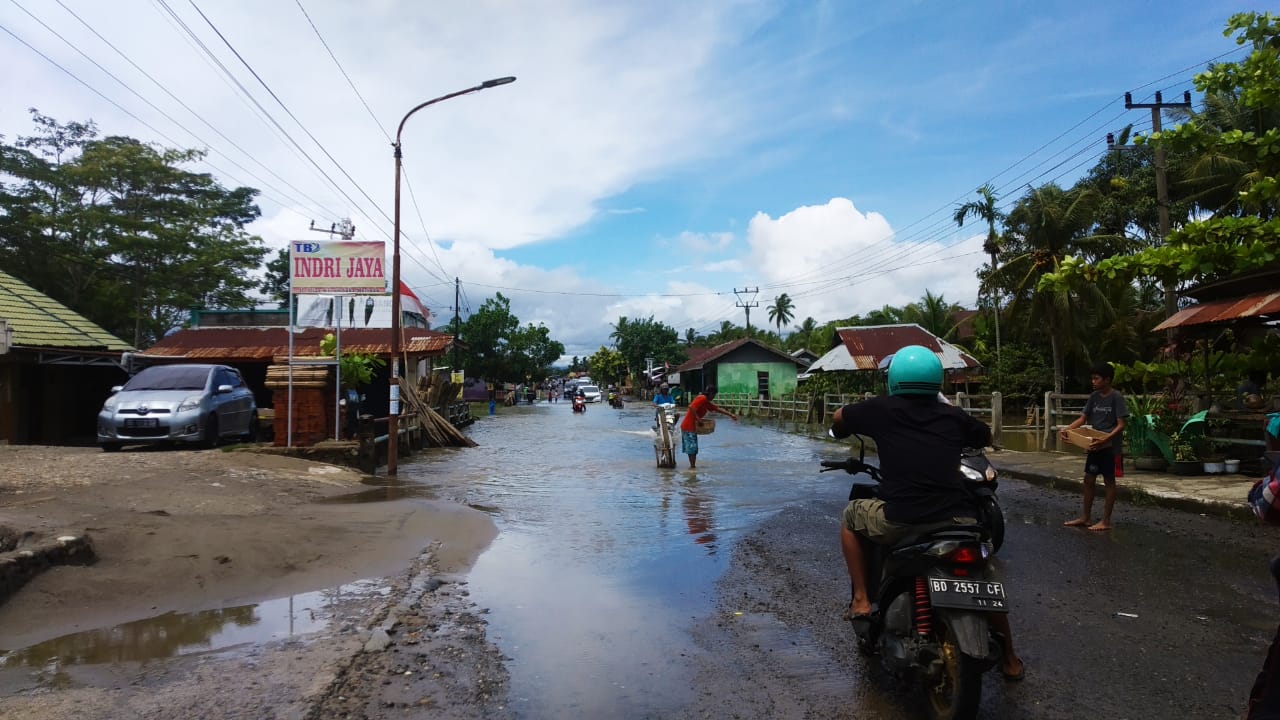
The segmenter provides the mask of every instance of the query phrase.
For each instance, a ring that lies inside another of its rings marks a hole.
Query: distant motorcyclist
[[[867,566],[857,534],[879,544],[891,545],[910,534],[956,524],[976,523],[973,501],[956,471],[964,447],[985,447],[992,443],[990,428],[961,409],[938,401],[943,379],[942,363],[934,352],[922,346],[906,346],[894,355],[888,369],[889,394],[842,407],[833,414],[832,434],[840,439],[857,433],[875,440],[882,476],[878,499],[851,500],[841,517],[841,546],[853,588],[853,600],[845,616],[850,622],[869,617],[874,610],[867,593]],[[991,613],[990,621],[1005,643],[1001,670],[1007,680],[1021,680],[1025,666],[1014,650],[1007,614]]]

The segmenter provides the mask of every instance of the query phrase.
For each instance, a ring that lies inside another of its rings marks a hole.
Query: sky
[[[1126,1],[1060,0],[955,3],[923,0],[734,0],[699,2],[577,0],[440,2],[436,0],[0,0],[0,133],[8,142],[35,133],[28,107],[62,122],[93,120],[102,135],[127,135],[161,146],[208,150],[192,170],[211,173],[225,185],[258,187],[261,218],[248,228],[273,249],[328,236],[310,230],[350,218],[358,240],[384,241],[391,261],[395,181],[392,141],[402,121],[401,277],[432,311],[434,328],[502,293],[521,323],[545,324],[570,356],[587,356],[606,344],[619,317],[649,318],[706,335],[730,321],[769,327],[768,308],[782,292],[792,299],[795,317],[785,334],[809,316],[821,322],[921,300],[926,291],[967,307],[976,306],[985,227],[975,220],[957,228],[951,215],[982,184],[991,182],[1006,209],[1031,186],[1074,183],[1104,153],[1106,132],[1151,127],[1150,110],[1124,109],[1125,91],[1137,102],[1180,100],[1206,62],[1239,60],[1245,52],[1221,32],[1231,13],[1265,8],[1231,0]],[[421,103],[509,75],[517,81],[436,103],[405,117]]]

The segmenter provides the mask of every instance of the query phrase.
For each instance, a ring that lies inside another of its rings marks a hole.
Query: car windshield
[[[154,366],[145,369],[126,383],[123,387],[123,391],[158,390],[204,390],[210,369],[185,366]]]

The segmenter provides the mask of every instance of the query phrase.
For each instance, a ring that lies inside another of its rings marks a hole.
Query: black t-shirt
[[[966,447],[984,447],[992,443],[989,426],[959,408],[942,403],[931,396],[878,396],[859,403],[844,406],[841,411],[841,427],[836,429],[871,437],[876,442],[883,478],[879,495],[885,502],[885,518],[897,524],[918,524],[943,521],[952,517],[974,517],[973,502],[965,488],[959,470],[962,449]]]

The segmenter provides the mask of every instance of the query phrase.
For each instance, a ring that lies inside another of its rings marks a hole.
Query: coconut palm
[[[614,329],[609,336],[613,343],[616,350],[620,342],[626,337],[631,324],[629,320],[626,316],[620,316],[617,322],[610,326]]]
[[[790,349],[794,350],[804,348],[812,350],[815,331],[819,328],[814,318],[810,316],[805,319],[800,325],[798,329],[791,337],[795,339],[795,346]]]
[[[791,299],[787,293],[783,293],[776,297],[774,303],[767,308],[770,321],[774,322],[780,334],[782,325],[788,324],[794,317],[794,307]]]
[[[955,313],[963,309],[959,304],[947,303],[941,294],[935,296],[927,289],[924,296],[918,303],[907,306],[902,313],[904,321],[916,323],[937,337],[950,340],[954,335],[958,325],[954,321]]]
[[[1069,255],[1097,255],[1101,247],[1109,245],[1115,237],[1090,235],[1094,222],[1094,212],[1100,199],[1098,193],[1090,189],[1076,188],[1069,191],[1052,183],[1029,190],[1007,216],[1005,238],[1008,243],[1006,263],[992,277],[1013,295],[1009,313],[1014,316],[1021,314],[1031,327],[1040,327],[1047,331],[1052,352],[1055,392],[1062,392],[1064,347],[1072,336],[1073,302],[1082,293],[1093,294],[1092,300],[1105,303],[1106,297],[1089,286],[1081,286],[1074,290],[1060,287],[1041,290],[1038,283],[1044,275],[1057,271],[1063,259]]]
[[[988,183],[976,189],[979,199],[958,206],[953,217],[958,226],[962,227],[966,218],[975,217],[987,223],[988,227],[987,237],[984,241],[983,249],[990,256],[990,272],[987,277],[991,278],[994,274],[997,266],[997,256],[1001,250],[1000,237],[996,229],[997,223],[1002,223],[1006,218],[1006,214],[998,208],[996,195],[992,186]],[[996,350],[996,362],[999,367],[1001,345],[999,319],[1000,309],[998,289],[993,282],[987,288],[992,301]]]
[[[685,334],[684,341],[687,346],[692,346],[704,339],[698,332],[696,328],[691,327],[686,329]]]

